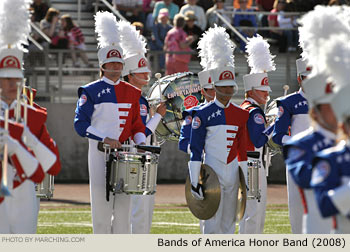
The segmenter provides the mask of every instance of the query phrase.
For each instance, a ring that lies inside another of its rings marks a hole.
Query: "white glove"
[[[56,161],[57,158],[55,154],[37,139],[37,137],[33,135],[30,131],[28,127],[25,127],[22,135],[23,141],[28,147],[32,149],[37,159],[40,163],[45,173],[46,172],[52,167],[52,166]]]
[[[204,199],[203,192],[201,185],[198,184],[200,173],[201,166],[201,162],[199,161],[191,161],[188,163],[190,179],[191,183],[191,192],[194,197],[198,200],[202,200]]]
[[[197,200],[203,200],[204,198],[202,187],[202,185],[201,184],[197,184],[197,187],[194,187],[191,183],[191,193],[193,197]]]
[[[7,143],[8,149],[8,154],[9,156],[13,155],[16,151],[19,144],[19,142],[8,135],[8,134],[4,129],[0,129],[0,150],[2,150],[3,149],[5,144]]]

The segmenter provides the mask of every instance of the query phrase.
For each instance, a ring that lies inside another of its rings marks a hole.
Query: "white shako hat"
[[[350,85],[343,87],[340,89],[338,91],[334,96],[330,104],[331,104],[333,110],[338,121],[338,122],[342,122],[350,117],[350,104],[349,100],[350,94]]]
[[[212,81],[211,80],[210,71],[208,70],[204,70],[200,72],[199,71],[198,76],[201,87],[202,88],[209,89],[213,89]]]
[[[303,88],[311,106],[318,104],[330,103],[338,90],[345,86],[349,85],[350,75],[350,44],[343,41],[350,41],[350,24],[344,21],[343,14],[343,9],[339,7],[323,7],[317,6],[314,11],[305,15],[301,20],[302,24],[306,26],[300,28],[302,32],[310,32],[307,34],[311,35],[312,41],[306,41],[304,47],[308,54],[308,61],[311,62],[312,70],[308,78],[303,84]],[[315,28],[311,28],[309,22],[318,22]],[[329,27],[329,21],[333,25]],[[336,14],[336,17],[331,16]],[[319,27],[321,25],[326,27]],[[306,44],[308,47],[306,50]]]
[[[150,69],[148,68],[148,64],[147,60],[145,56],[147,43],[143,36],[137,31],[135,26],[131,25],[129,21],[119,20],[118,23],[118,27],[120,31],[121,40],[120,44],[124,52],[123,58],[124,56],[125,65],[123,71],[122,76],[126,76],[131,73],[151,73]]]
[[[275,71],[275,65],[273,59],[275,56],[271,55],[269,48],[271,46],[259,35],[251,38],[248,38],[248,42],[246,46],[246,51],[248,54],[248,64],[251,68],[250,74],[243,75],[243,79],[245,92],[254,89],[271,92],[272,91],[269,85],[267,71]]]
[[[124,63],[123,56],[123,51],[120,45],[120,33],[117,24],[116,17],[112,13],[108,12],[100,12],[95,13],[95,31],[99,37],[97,37],[98,43],[98,57],[100,68],[104,63],[115,62]]]
[[[318,75],[313,75],[308,77],[307,79],[303,81],[303,89],[305,93],[310,108],[320,104],[329,104],[333,98],[334,96],[335,89],[335,85],[331,82],[329,80],[326,75],[322,74],[316,74]]]
[[[297,59],[296,61],[297,75],[300,76],[300,75],[304,76],[308,76],[311,72],[312,67],[307,65],[307,61],[305,59],[301,58]]]
[[[0,3],[0,78],[23,78],[23,50],[24,52],[23,44],[28,44],[27,39],[30,32],[30,17],[29,8],[31,1],[27,0],[2,0]]]
[[[234,58],[233,51],[234,53],[235,46],[225,28],[223,27],[219,27],[215,25],[215,26],[207,31],[207,62],[210,75],[212,81],[215,86],[234,86],[238,91],[238,87],[235,81]]]

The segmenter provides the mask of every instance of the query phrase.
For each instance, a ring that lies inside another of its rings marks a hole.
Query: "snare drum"
[[[259,182],[259,177],[260,161],[258,160],[249,160],[249,158],[247,162],[248,170],[248,175],[247,173],[248,179],[248,185],[247,185],[249,190],[247,193],[247,198],[250,199],[257,199],[259,202],[261,197]]]
[[[54,176],[47,174],[45,174],[45,177],[43,181],[39,184],[35,184],[35,188],[36,194],[37,197],[42,198],[50,199],[53,197],[54,187]]]
[[[154,194],[156,191],[157,165],[158,165],[158,156],[154,154],[142,153],[116,152],[112,163],[111,170],[110,180],[109,180],[112,192],[116,193],[137,194],[141,194],[145,195],[150,194]]]

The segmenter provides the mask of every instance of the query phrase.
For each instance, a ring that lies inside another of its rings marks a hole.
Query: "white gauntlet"
[[[54,153],[38,140],[36,136],[31,133],[28,127],[25,127],[22,136],[23,142],[31,149],[32,149],[35,155],[42,167],[45,173],[49,170],[56,161],[56,156]]]

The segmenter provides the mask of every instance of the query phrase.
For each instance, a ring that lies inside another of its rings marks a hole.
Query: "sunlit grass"
[[[92,227],[90,207],[84,207],[58,206],[48,208],[42,207],[39,213],[38,226],[37,233],[42,234],[92,234]],[[151,231],[152,234],[199,234],[199,221],[192,214],[187,207],[178,205],[160,205],[155,207]],[[284,234],[291,233],[291,230],[288,217],[288,210],[287,205],[269,205],[267,209],[264,233],[267,234]]]

